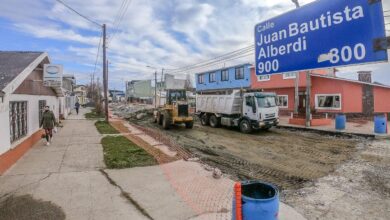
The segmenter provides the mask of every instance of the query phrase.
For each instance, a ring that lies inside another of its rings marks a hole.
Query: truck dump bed
[[[229,95],[225,95],[203,94],[197,94],[196,99],[196,106],[197,112],[203,112],[219,114],[228,114],[226,115],[240,114],[242,110],[242,98],[239,91],[233,91],[233,93]]]

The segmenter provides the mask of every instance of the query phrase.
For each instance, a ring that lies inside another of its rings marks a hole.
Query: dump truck
[[[162,125],[164,129],[169,129],[171,125],[176,124],[185,124],[185,127],[190,129],[193,128],[193,123],[194,119],[189,113],[189,106],[186,93],[186,90],[176,89],[168,89],[166,92],[166,101],[163,107],[158,109],[154,111],[154,122]]]
[[[273,126],[276,126],[279,122],[278,107],[276,103],[276,93],[254,92],[247,92],[240,90],[232,90],[231,92],[226,94],[197,94],[196,99],[196,114],[200,119],[202,125],[204,126],[209,125],[214,128],[222,126],[231,127],[239,127],[240,131],[244,133],[249,133],[255,130],[262,129],[267,130]]]

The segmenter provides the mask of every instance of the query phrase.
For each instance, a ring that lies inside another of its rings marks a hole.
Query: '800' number
[[[364,45],[365,44],[360,43],[356,44],[353,48],[349,46],[345,46],[340,50],[336,48],[331,49],[330,52],[331,57],[330,58],[330,62],[333,64],[339,63],[341,61],[346,63],[351,61],[352,59],[359,60],[363,60],[366,56],[366,49]]]

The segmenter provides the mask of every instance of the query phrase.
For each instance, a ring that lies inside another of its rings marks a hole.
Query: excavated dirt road
[[[141,120],[132,119],[131,123],[137,124],[150,129],[156,132],[162,133],[190,152],[204,162],[212,166],[217,167],[225,173],[232,175],[236,179],[259,179],[273,183],[282,189],[297,189],[302,187],[304,183],[318,179],[327,175],[333,171],[343,162],[351,158],[356,150],[356,145],[365,145],[366,141],[359,139],[352,139],[328,136],[314,133],[295,131],[290,131],[282,129],[272,129],[269,131],[260,131],[253,134],[243,134],[234,129],[203,127],[197,122],[192,130],[179,126],[174,127],[166,131],[156,124],[153,123],[151,117],[146,117]]]

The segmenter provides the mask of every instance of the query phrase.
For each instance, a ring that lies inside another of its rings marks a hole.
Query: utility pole
[[[155,108],[157,108],[157,70],[155,70]]]
[[[311,99],[311,71],[306,71],[306,102],[305,100],[306,108],[306,127],[310,127],[311,115],[311,108],[310,110],[311,104],[310,105]]]
[[[106,24],[103,24],[103,83],[105,106],[105,119],[107,123],[109,121],[108,112],[108,99],[107,95],[108,91],[108,76],[107,72],[108,68],[108,62],[106,56]]]
[[[165,83],[163,78],[164,72],[164,68],[162,68],[161,73],[161,79],[159,91],[160,92],[159,107],[161,104],[161,100],[163,87],[164,83]]]
[[[296,72],[295,83],[295,91],[294,108],[294,113],[297,114],[299,113],[299,108],[298,110],[299,106],[299,79],[300,73],[298,72]],[[298,8],[300,7],[298,0],[292,0],[293,3],[295,3],[297,9]]]

